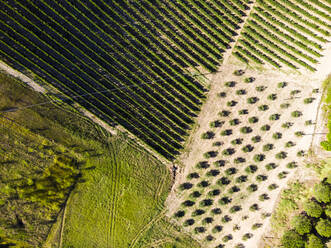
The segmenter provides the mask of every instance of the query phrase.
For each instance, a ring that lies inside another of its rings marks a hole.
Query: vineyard
[[[35,79],[50,85],[106,122],[121,125],[165,158],[172,160],[183,147],[183,143],[205,98],[204,73],[216,71],[222,60],[222,55],[231,45],[248,6],[246,1],[239,0],[231,2],[222,0],[209,2],[201,1],[103,1],[64,1],[56,2],[48,0],[40,1],[4,1],[0,2],[1,20],[0,49],[1,59],[20,71],[33,73]]]
[[[257,0],[254,6],[250,16],[241,32],[241,35],[233,51],[233,55],[245,63],[266,64],[276,68],[280,68],[284,66],[294,69],[304,68],[310,71],[316,71],[316,65],[323,52],[326,43],[329,39],[331,30],[330,16],[331,12],[330,2],[325,0],[319,1],[295,0],[287,1],[283,0],[279,1],[275,0]]]

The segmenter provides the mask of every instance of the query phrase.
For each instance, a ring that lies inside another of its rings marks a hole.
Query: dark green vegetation
[[[40,247],[49,235],[46,247],[59,247],[61,227],[63,224],[62,247],[126,247],[134,244],[138,247],[160,241],[164,246],[189,247],[200,247],[164,217],[163,204],[171,183],[169,171],[162,164],[123,135],[111,138],[106,131],[95,125],[66,104],[48,104],[13,112],[0,113],[0,247],[7,243],[16,244],[12,247]],[[0,74],[0,110],[43,102],[48,99],[7,76]]]
[[[325,150],[330,151],[331,151],[331,76],[329,76],[324,82],[324,90],[325,90],[324,94],[324,98],[323,100],[325,105],[324,106],[324,110],[328,121],[327,123],[327,127],[329,132],[326,137],[326,140],[321,142],[321,145]]]
[[[330,26],[329,22],[331,10],[329,1],[324,0],[318,1],[296,0],[258,0],[254,6],[251,14],[249,18],[246,22],[237,45],[234,50],[234,55],[240,60],[247,63],[252,62],[258,64],[268,64],[277,68],[284,66],[294,69],[303,68],[313,71],[317,70],[313,67],[318,63],[318,59],[322,56],[322,45],[325,44],[330,36]]]
[[[158,153],[171,161],[180,151],[204,99],[206,90],[202,85],[204,78],[199,70],[206,72],[215,72],[222,60],[222,53],[230,47],[244,13],[249,7],[242,1],[202,1],[187,0],[183,1],[146,0],[142,1],[106,1],[102,0],[74,1],[28,0],[30,1],[0,1],[1,27],[0,58],[13,67],[26,74],[33,73],[34,79],[59,90],[61,94],[78,103],[105,121],[114,125],[119,124],[138,137]],[[85,97],[74,97],[79,94]]]

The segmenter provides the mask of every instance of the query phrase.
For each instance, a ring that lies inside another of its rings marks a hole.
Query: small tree
[[[261,136],[257,136],[259,135],[255,136],[254,136],[251,138],[252,142],[257,143],[261,141]]]
[[[201,135],[202,140],[203,139],[210,139],[214,138],[215,134],[211,131],[208,131],[204,133]]]
[[[185,220],[186,221],[182,224],[185,226],[191,226],[195,223],[194,219],[189,219]]]
[[[249,166],[245,168],[245,172],[249,174],[252,174],[256,172],[258,168],[256,165],[249,165]]]
[[[258,108],[258,110],[263,111],[267,111],[269,109],[268,105],[260,105]]]
[[[242,207],[237,205],[233,206],[232,206],[229,211],[230,213],[234,213],[239,211],[242,210]]]
[[[254,158],[253,158],[255,162],[261,162],[265,159],[265,155],[263,154],[258,154],[254,155]]]
[[[212,230],[213,233],[217,233],[222,231],[223,227],[219,225],[216,225]]]
[[[187,179],[196,179],[200,177],[198,173],[194,172],[189,174],[188,173]]]
[[[185,211],[180,210],[178,211],[174,214],[175,219],[176,218],[181,218],[185,215]]]
[[[277,140],[282,138],[282,134],[278,132],[277,132],[272,135],[273,139],[276,139]]]
[[[269,144],[264,145],[263,147],[263,151],[266,151],[264,152],[272,150],[274,147],[274,145],[269,143]]]
[[[302,131],[299,131],[295,132],[295,135],[298,137],[302,137],[304,134],[304,132]]]
[[[252,230],[255,230],[263,226],[262,225],[261,223],[256,223],[252,225]]]
[[[274,163],[269,163],[265,166],[268,171],[269,171],[276,168],[277,167],[279,166]]]
[[[243,163],[246,162],[246,159],[242,157],[238,157],[234,159],[234,163],[237,164]]]
[[[257,86],[255,89],[257,90],[255,91],[262,92],[268,87],[264,86],[260,85],[262,86]]]
[[[312,120],[308,120],[304,122],[306,123],[305,124],[306,126],[313,125],[313,124]]]
[[[228,136],[232,135],[233,132],[232,129],[225,129],[227,130],[223,130],[221,133],[221,136]]]
[[[249,123],[253,124],[258,122],[260,120],[258,118],[254,116],[255,117],[251,117],[248,119]]]
[[[228,190],[229,194],[232,194],[240,191],[240,188],[237,186],[233,186]]]
[[[210,123],[210,127],[213,128],[221,127],[225,122],[224,121],[216,120],[211,122]]]
[[[201,201],[200,201],[199,205],[201,206],[199,207],[204,207],[211,206],[213,204],[213,200],[211,199],[205,199]]]
[[[239,110],[238,113],[240,115],[247,115],[249,113],[247,109],[241,109],[243,110]]]
[[[309,216],[317,218],[320,217],[323,211],[322,207],[316,202],[312,200],[309,200],[304,203],[304,210]]]
[[[289,163],[285,166],[290,169],[295,168],[297,167],[297,163],[294,161],[293,161]]]
[[[256,79],[253,77],[248,77],[247,79],[246,77],[244,81],[247,83],[251,83],[255,81]]]
[[[225,205],[229,204],[232,200],[231,198],[227,197],[223,197],[218,201],[220,205]]]
[[[196,191],[192,192],[189,196],[189,197],[194,198],[198,198],[202,195],[201,194],[199,191]]]
[[[274,120],[279,120],[280,116],[280,114],[272,114],[271,116],[270,114],[269,120],[276,121]]]
[[[284,233],[281,239],[281,241],[282,245],[286,248],[302,248],[305,246],[305,242],[302,236],[301,236],[297,233],[295,231],[289,230]]]
[[[290,141],[288,141],[285,145],[286,148],[292,147],[296,145],[294,142]]]
[[[215,215],[218,215],[222,213],[221,209],[219,208],[215,208],[211,210],[211,213]]]
[[[316,236],[313,234],[312,233],[309,237],[308,242],[308,246],[307,244],[306,248],[323,248],[325,247],[321,239]]]
[[[230,111],[226,110],[221,110],[223,111],[219,112],[219,115],[222,117],[227,117],[232,113]]]
[[[192,188],[193,186],[193,184],[191,183],[186,182],[186,183],[181,184],[179,188],[181,189],[179,190],[187,190]]]
[[[209,186],[210,184],[208,181],[204,180],[197,184],[198,188],[199,187],[205,188]]]
[[[277,98],[277,94],[271,94],[266,98],[269,100],[276,100]]]
[[[300,90],[292,90],[290,93],[291,96],[293,96],[301,92]]]
[[[286,109],[290,107],[290,104],[288,103],[284,103],[279,106],[283,109]]]
[[[196,166],[197,169],[206,169],[210,167],[210,166],[207,161],[201,161],[197,163]]]
[[[183,202],[182,205],[186,207],[189,207],[194,205],[195,203],[196,202],[189,200],[187,200]]]
[[[223,142],[217,141],[215,142],[213,142],[212,146],[217,146],[218,147],[223,145]]]
[[[253,131],[252,128],[251,128],[247,126],[243,127],[240,129],[240,133],[241,132],[245,134],[251,133]]]
[[[232,107],[236,106],[238,102],[233,100],[227,102],[227,106]]]
[[[203,219],[202,222],[203,225],[210,224],[214,221],[214,219],[210,217],[207,217]]]
[[[240,76],[244,74],[245,72],[246,71],[239,69],[241,70],[235,70],[233,74],[237,76]]]
[[[311,97],[309,98],[305,98],[304,100],[304,104],[310,104],[311,103],[316,99]]]
[[[205,159],[216,157],[218,155],[218,151],[209,151],[203,154],[204,158],[207,158]]]
[[[203,215],[205,212],[205,211],[201,209],[197,209],[193,212],[192,213],[192,217]]]
[[[264,125],[260,128],[262,132],[263,131],[269,131],[270,129],[270,125],[266,124],[267,125]]]
[[[206,241],[210,242],[214,240],[215,238],[211,235],[207,235],[206,240]]]
[[[235,153],[235,149],[231,148],[226,148],[228,149],[224,149],[222,152],[223,155],[228,156],[229,156]]]
[[[286,122],[282,124],[282,128],[289,129],[292,125],[293,127],[293,123],[289,122]]]
[[[226,163],[226,161],[224,160],[218,160],[213,163],[216,167],[224,167]]]
[[[237,177],[235,181],[237,182],[235,183],[242,183],[247,181],[248,177],[246,175],[242,175],[238,177]]]
[[[318,233],[319,234],[324,237],[329,238],[331,237],[331,221],[328,219],[323,219],[321,218],[318,222],[315,228],[316,228],[316,229]]]
[[[230,180],[226,177],[223,177],[221,178],[217,181],[217,184],[221,186],[226,185],[227,185],[232,181]]]
[[[291,114],[292,117],[297,118],[301,116],[302,116],[302,112],[298,111],[293,111]]]
[[[286,177],[288,173],[289,172],[283,171],[279,173],[278,176],[279,179],[283,179],[286,178]]]
[[[212,190],[208,192],[208,196],[214,197],[215,196],[219,195],[220,194],[220,190],[219,189],[216,189]]]
[[[246,95],[247,93],[248,92],[244,89],[240,89],[236,91],[236,94],[239,95]]]
[[[213,169],[209,171],[206,173],[207,178],[208,177],[214,177],[220,174],[220,171],[215,169]]]
[[[257,97],[251,97],[247,98],[247,103],[250,104],[254,104],[259,101],[259,98]]]
[[[325,183],[319,183],[314,186],[314,195],[317,200],[317,201],[327,203],[331,201],[331,186]]]
[[[269,190],[273,190],[279,187],[278,186],[278,185],[274,183],[272,185],[271,183],[268,187]]]
[[[233,145],[238,145],[242,144],[243,139],[242,138],[238,138],[231,141],[232,146]]]
[[[236,118],[229,121],[229,122],[231,126],[235,126],[239,124],[240,124],[240,120]]]
[[[232,220],[230,216],[226,215],[223,217],[222,217],[221,221],[224,223],[230,222]]]
[[[203,233],[207,230],[203,227],[196,227],[195,226],[194,231],[197,235],[199,233]]]
[[[287,153],[283,151],[280,152],[275,155],[275,157],[278,159],[285,159],[287,157]]]
[[[269,198],[269,197],[265,192],[264,194],[262,194],[259,196],[259,200],[262,201],[268,200]]]
[[[256,176],[256,180],[259,182],[261,182],[267,180],[268,176],[260,174],[261,175]]]
[[[245,233],[242,238],[243,241],[247,241],[249,239],[253,237],[253,234],[249,233]]]
[[[246,153],[249,152],[253,151],[254,149],[255,148],[251,145],[249,144],[245,146],[242,148],[242,151]]]
[[[225,98],[227,96],[226,92],[220,92],[219,94],[218,92],[218,96],[222,98]]]
[[[228,87],[235,87],[236,83],[235,81],[229,81],[225,83],[225,86]]]
[[[291,221],[291,224],[294,229],[295,229],[298,234],[303,235],[310,232],[312,228],[312,225],[308,217],[307,217],[303,215],[298,215],[300,216],[294,216]]]
[[[286,82],[282,82],[278,83],[277,87],[279,88],[283,88],[287,86],[289,84]]]
[[[257,190],[258,188],[258,186],[256,184],[252,184],[248,186],[247,189],[249,192],[253,192]]]
[[[249,210],[253,212],[259,210],[258,204],[254,204],[250,206]]]

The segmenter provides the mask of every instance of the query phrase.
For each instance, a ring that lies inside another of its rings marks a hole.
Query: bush
[[[294,161],[290,162],[285,166],[290,169],[295,168],[297,167],[297,163]]]
[[[267,144],[263,146],[263,151],[269,151],[273,149],[274,147],[274,145],[272,144]]]
[[[186,207],[189,207],[194,205],[195,203],[196,202],[189,200],[187,200],[183,202],[182,205]]]
[[[280,105],[280,108],[285,109],[289,108],[290,106],[290,104],[288,103],[284,103]]]
[[[232,112],[225,110],[221,110],[223,111],[219,112],[219,115],[222,117],[228,117],[231,113]]]
[[[249,165],[249,166],[245,168],[245,172],[249,173],[247,174],[252,174],[256,172],[258,168],[257,167],[256,165]]]
[[[205,199],[201,201],[200,201],[199,205],[201,206],[199,207],[204,207],[211,206],[213,204],[213,200],[211,199]]]
[[[214,197],[215,196],[219,195],[220,194],[220,190],[219,189],[216,189],[212,190],[208,192],[208,196]]]
[[[230,213],[234,213],[239,211],[242,210],[242,207],[237,205],[233,206],[232,206],[229,211]]]
[[[285,145],[286,148],[292,147],[296,145],[294,142],[290,141],[288,141]]]
[[[228,190],[229,194],[232,194],[240,191],[240,188],[236,186],[233,186]]]
[[[201,209],[197,209],[193,212],[192,213],[192,217],[199,216],[205,213],[205,211]]]
[[[261,136],[253,136],[251,139],[252,142],[257,143],[261,141]]]
[[[261,175],[256,176],[256,180],[259,182],[261,182],[267,180],[268,176],[264,175],[259,174]]]
[[[225,130],[224,130],[220,133],[222,137],[223,136],[228,136],[232,135],[233,132],[232,129],[227,129]]]
[[[263,91],[268,87],[264,86],[258,86],[254,89],[256,89],[256,91],[261,92]]]
[[[215,169],[213,169],[209,171],[206,173],[207,178],[208,177],[214,177],[220,174],[220,171]]]
[[[296,118],[302,116],[302,112],[298,111],[293,111],[291,114],[291,116]]]
[[[240,176],[235,179],[236,183],[242,183],[247,181],[248,177],[246,175],[242,175]]]
[[[236,106],[238,102],[233,100],[229,101],[228,100],[227,105],[228,107],[232,107]]]
[[[316,227],[315,227],[318,233],[319,234],[324,237],[329,238],[331,237],[331,221],[328,219],[320,219],[317,224]]]
[[[232,146],[233,145],[238,145],[242,144],[243,139],[242,138],[238,138],[231,141]]]
[[[249,113],[247,109],[241,109],[243,110],[239,110],[238,113],[240,115],[245,115]]]
[[[231,148],[226,148],[228,149],[224,149],[222,152],[223,155],[228,156],[229,156],[235,153],[235,149]]]
[[[323,248],[325,247],[321,239],[316,236],[313,234],[312,233],[309,237],[307,246],[305,247],[308,248]]]
[[[267,111],[269,109],[268,105],[261,105],[257,108],[261,111]]]
[[[214,220],[214,219],[210,217],[206,217],[206,218],[202,220],[202,223],[203,225],[207,224],[211,224]]]
[[[275,155],[275,157],[278,159],[285,159],[287,157],[287,153],[283,151],[280,152]]]
[[[185,226],[190,226],[194,224],[196,222],[192,219],[189,219],[185,220],[186,221],[182,224]]]
[[[263,226],[262,225],[261,223],[256,223],[252,225],[252,230],[255,230]]]
[[[255,117],[251,117],[248,119],[249,123],[253,123],[251,124],[256,123],[257,123],[259,119],[258,118],[254,116]]]
[[[273,190],[279,187],[278,186],[278,185],[274,183],[272,185],[271,183],[268,187],[269,190]]]
[[[266,124],[267,125],[264,125],[260,128],[262,132],[263,131],[269,131],[270,129],[270,125]]]
[[[242,148],[242,151],[246,153],[249,152],[253,151],[254,147],[251,145],[249,144],[245,146]]]
[[[293,123],[289,122],[286,122],[282,124],[282,128],[289,129],[292,125],[293,127]]]
[[[279,120],[280,116],[280,114],[272,114],[269,118],[269,120],[276,121],[274,120]]]
[[[276,100],[277,99],[277,95],[275,94],[271,94],[266,98],[269,100]]]
[[[215,208],[211,210],[211,213],[215,215],[218,215],[222,213],[221,209],[219,208]]]
[[[219,94],[218,92],[218,96],[222,98],[225,98],[227,96],[226,92],[220,92]]]
[[[254,204],[250,206],[249,210],[253,212],[259,210],[258,204]]]
[[[212,146],[218,146],[218,147],[223,145],[223,142],[217,141],[215,142],[213,142]]]
[[[233,126],[237,125],[241,123],[239,119],[236,118],[229,121],[229,122],[231,126]]]
[[[287,86],[289,84],[286,82],[282,82],[278,83],[277,87],[279,88],[283,88]]]
[[[242,238],[243,241],[247,241],[249,239],[253,237],[253,234],[249,233],[245,233]]]
[[[204,188],[209,186],[210,184],[208,181],[204,180],[197,184],[198,187],[200,187]]]
[[[226,215],[224,216],[223,216],[221,220],[223,222],[221,223],[226,223],[231,221],[232,220],[230,216]]]
[[[192,198],[197,198],[201,196],[201,193],[199,191],[195,191],[193,192],[188,196]]]
[[[248,77],[247,79],[246,77],[244,81],[247,83],[250,83],[255,81],[256,79],[253,77]]]
[[[227,197],[223,197],[218,201],[220,205],[225,205],[229,204],[232,200],[231,198]]]
[[[246,159],[242,157],[238,157],[234,159],[234,163],[237,164],[246,162]]]
[[[314,186],[314,195],[317,200],[317,201],[326,203],[330,202],[331,198],[331,186],[325,183],[319,183]]]
[[[226,163],[226,161],[224,160],[218,160],[213,163],[216,167],[224,167]]]
[[[248,186],[247,189],[249,192],[253,192],[257,190],[258,188],[258,186],[256,184],[252,184]]]
[[[253,158],[255,162],[261,162],[265,159],[265,155],[263,154],[258,154],[254,155],[254,158]]]
[[[216,225],[212,230],[213,233],[221,232],[223,228],[222,226],[218,225]]]
[[[180,218],[184,216],[185,216],[185,211],[180,210],[178,211],[174,214],[175,219],[176,218]]]
[[[235,81],[229,81],[225,83],[225,86],[228,87],[235,87],[236,83]]]
[[[241,90],[237,90],[236,93],[238,95],[246,95],[247,93],[248,92],[244,89],[239,89]]]
[[[225,122],[224,121],[216,120],[211,122],[210,123],[210,127],[213,128],[221,127]]]
[[[297,156],[299,157],[303,157],[305,154],[306,153],[302,150],[301,150],[297,152]]]
[[[233,74],[237,76],[240,76],[244,74],[245,72],[246,71],[239,69],[241,70],[235,70]]]
[[[326,217],[327,215],[330,219],[331,217],[331,204],[328,204],[328,206],[326,206],[325,211]]]
[[[287,177],[285,176],[289,173],[285,171],[283,171],[279,173],[278,176],[279,179],[283,179]]]
[[[197,235],[199,233],[203,233],[207,230],[203,227],[196,227],[195,226],[194,231]]]
[[[215,136],[214,132],[210,131],[208,131],[204,133],[201,135],[202,140],[203,139],[211,139],[215,137]]]
[[[305,124],[306,126],[313,125],[313,124],[312,120],[308,120],[304,122],[306,123]]]
[[[200,177],[198,173],[194,172],[189,174],[188,173],[187,179],[191,179],[195,178],[195,179]]]
[[[316,99],[311,97],[309,98],[305,98],[304,100],[304,104],[310,104],[311,103]]]
[[[261,201],[268,200],[269,198],[269,197],[265,192],[263,195],[262,193],[259,197],[260,202]]]
[[[269,163],[265,166],[268,171],[269,171],[276,168],[277,167],[279,166],[274,163]]]
[[[196,164],[196,168],[201,169],[206,169],[210,167],[210,166],[207,161],[201,161]]]
[[[254,104],[259,101],[259,98],[257,97],[251,97],[247,98],[247,103],[250,104]]]
[[[241,132],[245,134],[251,133],[253,131],[252,128],[251,128],[247,126],[243,127],[240,129],[240,133]]]
[[[205,153],[204,152],[204,156],[203,154],[204,158],[208,159],[209,158],[216,157],[218,155],[218,151],[209,151]]]
[[[293,96],[301,92],[300,90],[294,90],[289,93]]]
[[[217,184],[221,186],[226,185],[227,185],[232,181],[230,180],[226,177],[223,177],[221,178],[217,181]]]
[[[304,134],[304,132],[302,131],[299,131],[295,132],[295,135],[298,137],[302,137]]]
[[[303,207],[305,212],[310,216],[312,217],[319,218],[323,212],[323,210],[321,206],[316,202],[312,200],[309,200],[305,202]]]
[[[298,234],[303,235],[310,232],[312,228],[312,225],[308,217],[307,217],[303,215],[298,215],[300,216],[294,216],[291,221],[291,226],[295,229]]]
[[[282,134],[278,132],[277,132],[273,134],[272,137],[272,138],[278,140],[276,139],[281,139],[282,138]]]
[[[206,241],[210,242],[215,239],[212,235],[207,235],[206,240]]]
[[[281,241],[282,245],[286,248],[302,248],[305,246],[305,242],[303,238],[297,233],[295,231],[289,230],[284,233],[281,239]]]
[[[192,188],[193,186],[193,184],[191,183],[186,182],[186,183],[181,184],[179,188],[181,189],[179,190],[187,190]]]

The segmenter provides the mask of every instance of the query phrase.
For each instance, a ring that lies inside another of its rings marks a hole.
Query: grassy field
[[[83,166],[80,169],[82,177],[67,201],[62,236],[62,247],[128,247],[143,247],[146,243],[161,242],[165,246],[169,244],[179,247],[190,247],[193,241],[178,231],[163,215],[163,202],[171,186],[170,174],[167,168],[123,135],[116,137],[111,137],[102,129],[80,115],[68,105],[64,104],[57,105],[47,104],[14,112],[1,113],[0,138],[1,157],[0,170],[1,188],[6,190],[10,180],[20,180],[24,178],[37,178],[48,168],[52,165],[55,156],[59,154],[67,154],[82,162]],[[49,209],[37,204],[33,204],[26,200],[24,205],[19,205],[20,200],[10,201],[2,189],[0,207],[0,237],[14,244],[18,247],[40,247],[50,233],[46,246],[58,247],[61,238],[56,231],[61,231],[63,208]],[[0,74],[0,111],[47,101],[47,99],[27,88],[20,82],[4,74]],[[58,221],[54,225],[54,229],[49,231],[59,213]],[[22,220],[23,226],[16,225]],[[59,207],[66,201],[64,197]]]

